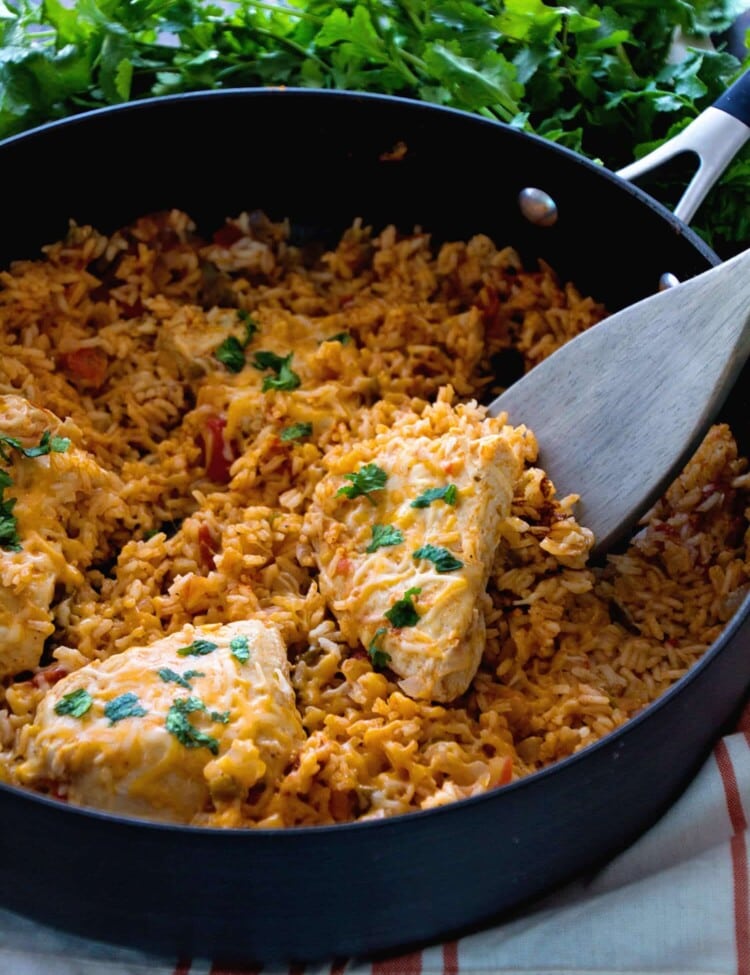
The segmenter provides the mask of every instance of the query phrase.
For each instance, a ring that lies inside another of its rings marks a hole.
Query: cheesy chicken
[[[38,666],[46,640],[55,630],[51,606],[58,587],[58,597],[80,585],[100,543],[98,510],[125,517],[126,509],[120,497],[120,478],[102,468],[90,453],[74,445],[81,432],[71,420],[62,421],[49,410],[37,407],[21,396],[0,395],[0,452],[6,465],[0,474],[0,497],[2,501],[0,564],[0,678]],[[88,509],[90,517],[72,531],[79,507]]]
[[[75,804],[163,821],[185,823],[197,820],[209,803],[216,809],[229,811],[242,800],[261,805],[266,785],[272,788],[301,744],[303,733],[291,686],[285,645],[275,625],[255,619],[222,625],[186,626],[181,630],[144,647],[133,647],[103,661],[94,661],[59,681],[41,700],[33,723],[23,730],[17,779],[33,787],[43,786]]]
[[[483,599],[504,516],[509,515],[514,486],[521,469],[517,433],[509,437],[501,422],[479,418],[476,412],[440,402],[419,417],[409,414],[355,449],[333,450],[326,459],[330,470],[316,490],[307,523],[320,574],[320,585],[350,646],[365,645],[372,658],[386,664],[398,675],[401,689],[411,697],[450,702],[467,689],[479,665],[485,642]]]

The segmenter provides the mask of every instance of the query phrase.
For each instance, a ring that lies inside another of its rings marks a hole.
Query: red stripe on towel
[[[748,860],[745,833],[747,826],[747,820],[743,809],[736,777],[729,752],[724,741],[720,739],[715,748],[714,753],[724,788],[727,806],[733,833],[730,844],[733,875],[734,919],[737,959],[737,975],[750,975],[750,900],[748,896]]]
[[[443,953],[443,975],[458,975],[459,970],[458,957],[458,941],[452,941],[444,944],[442,949]]]
[[[176,963],[173,975],[189,975],[192,965],[192,959],[185,959],[179,958]]]
[[[422,952],[418,951],[389,959],[374,962],[372,966],[372,975],[421,975],[422,971]]]

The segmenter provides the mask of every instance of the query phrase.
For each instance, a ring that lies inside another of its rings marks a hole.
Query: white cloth
[[[374,962],[358,959],[306,968],[264,969],[264,975],[360,975],[636,975],[750,975],[750,936],[748,820],[750,816],[750,715],[747,711],[736,732],[721,739],[690,786],[667,814],[634,845],[603,868],[545,898],[507,922],[453,942]],[[6,911],[0,911],[0,975],[256,975],[258,968],[217,966],[207,959],[157,958],[144,953],[66,935]]]

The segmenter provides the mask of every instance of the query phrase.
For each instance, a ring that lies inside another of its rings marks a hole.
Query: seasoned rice
[[[643,520],[629,546],[600,568],[587,565],[592,534],[575,520],[577,496],[557,497],[553,474],[536,467],[536,442],[530,430],[510,432],[525,460],[500,537],[481,610],[487,634],[480,667],[467,692],[450,703],[411,699],[387,666],[374,666],[365,646],[351,647],[322,593],[307,519],[315,493],[335,457],[357,457],[363,443],[411,418],[437,434],[458,415],[478,424],[497,385],[491,366],[511,350],[521,353],[527,370],[606,314],[602,305],[556,277],[546,263],[524,270],[517,252],[481,236],[433,248],[428,232],[375,231],[356,220],[333,250],[292,245],[286,223],[273,223],[261,213],[243,213],[203,240],[187,213],[152,213],[109,236],[76,224],[37,260],[18,261],[0,275],[0,396],[21,398],[47,410],[81,456],[93,458],[104,479],[88,476],[85,500],[59,509],[55,530],[83,544],[60,543],[73,575],[56,585],[41,658],[22,670],[4,669],[0,734],[4,779],[15,784],[40,702],[59,678],[134,647],[145,647],[186,627],[259,619],[276,624],[286,646],[305,740],[271,786],[204,806],[193,823],[237,827],[289,827],[376,818],[430,808],[507,784],[579,751],[622,725],[679,680],[717,638],[749,588],[747,493],[750,475],[727,425],[715,424],[678,479]],[[254,347],[292,355],[299,388],[262,390],[249,360]],[[245,367],[234,373],[213,354],[224,335],[242,339],[248,319],[257,326]],[[22,556],[0,548],[0,583],[9,593],[29,570]],[[312,424],[313,436],[283,441],[279,433],[299,422]],[[66,799],[64,785],[36,782],[35,787]],[[11,435],[6,408],[0,434]]]

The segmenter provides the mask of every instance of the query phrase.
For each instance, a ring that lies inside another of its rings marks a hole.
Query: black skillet
[[[686,677],[624,728],[556,766],[495,792],[431,811],[376,822],[290,830],[233,831],[162,826],[78,809],[9,787],[0,787],[0,903],[5,907],[82,935],[160,952],[268,963],[312,960],[397,949],[454,935],[501,918],[540,894],[606,861],[653,824],[683,790],[750,690],[750,602],[745,601],[720,639]],[[71,217],[107,232],[151,210],[182,207],[207,231],[244,209],[262,208],[273,218],[290,217],[297,237],[335,239],[358,215],[377,229],[392,221],[407,231],[420,224],[439,240],[484,233],[518,248],[529,264],[541,257],[613,310],[652,292],[665,271],[684,279],[718,262],[717,256],[680,220],[655,200],[604,168],[540,139],[473,116],[405,100],[340,92],[245,90],[204,93],[129,104],[52,124],[0,144],[4,194],[0,262],[37,255],[40,245],[61,238]],[[540,187],[555,199],[560,217],[551,228],[533,225],[518,211],[519,190]],[[724,411],[746,447],[749,442],[746,369]],[[402,160],[388,158],[400,141],[408,148]]]

